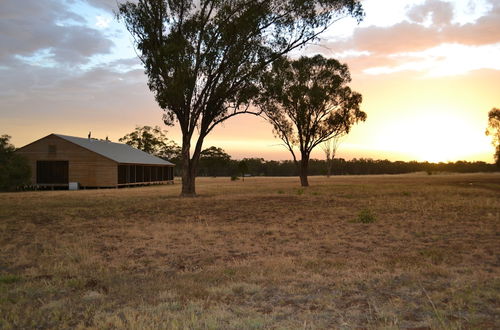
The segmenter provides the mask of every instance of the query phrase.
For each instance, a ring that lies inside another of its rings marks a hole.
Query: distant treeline
[[[460,173],[483,172],[492,172],[500,170],[497,166],[480,161],[473,162],[461,161],[445,163],[435,163],[411,161],[410,162],[366,159],[363,158],[359,159],[345,160],[341,158],[333,160],[332,175],[358,175],[381,174],[399,174],[425,171],[429,174],[441,172],[456,172]],[[247,158],[240,161],[229,159],[218,159],[202,158],[200,161],[198,176],[242,176],[242,168],[245,168],[244,173],[254,176],[298,176],[298,171],[297,166],[291,161],[267,161],[261,158]],[[326,175],[327,171],[327,165],[325,160],[311,159],[309,163],[309,175]],[[181,169],[178,165],[177,172]]]

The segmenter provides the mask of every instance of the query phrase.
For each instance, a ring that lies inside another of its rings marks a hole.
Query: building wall
[[[32,184],[36,184],[36,160],[65,160],[69,161],[69,182],[79,182],[81,186],[96,187],[117,186],[117,163],[100,155],[53,135],[48,136],[19,149],[16,153],[22,155],[28,159],[32,170]]]

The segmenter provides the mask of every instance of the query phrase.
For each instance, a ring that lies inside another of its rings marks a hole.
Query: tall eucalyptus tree
[[[148,85],[160,107],[164,110],[164,121],[168,126],[178,122],[182,132],[182,196],[195,196],[195,177],[204,139],[219,124],[236,115],[253,112],[251,105],[259,91],[255,83],[266,67],[280,57],[313,40],[333,23],[343,17],[352,16],[360,20],[364,17],[360,0],[140,0],[121,4],[118,14],[135,40],[135,45],[148,77]],[[195,136],[194,149],[190,149]]]

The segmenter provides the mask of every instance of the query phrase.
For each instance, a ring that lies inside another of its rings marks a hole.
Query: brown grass
[[[253,178],[232,182],[227,178],[197,179],[199,198],[179,198],[180,185],[124,189],[51,192],[6,193],[0,195],[0,328],[168,328],[172,329],[265,328],[499,328],[500,290],[499,270],[500,174],[450,175],[415,175],[388,176],[312,177],[310,188],[299,188],[297,178]],[[362,223],[368,213],[374,222]]]

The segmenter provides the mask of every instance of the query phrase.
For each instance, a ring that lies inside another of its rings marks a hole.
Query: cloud
[[[0,45],[0,61],[4,61],[10,57],[36,57],[37,53],[45,52],[47,57],[58,63],[75,65],[88,62],[90,57],[97,54],[105,54],[110,52],[114,43],[98,30],[90,28],[85,25],[86,20],[81,16],[74,13],[61,1],[51,0],[42,1],[36,0],[23,0],[22,5],[15,1],[0,1]],[[72,22],[72,24],[64,24],[60,22]]]
[[[480,45],[491,44],[500,42],[500,2],[495,6],[494,6],[488,14],[480,18],[474,23],[470,23],[463,25],[454,24],[447,27],[443,32],[445,38],[451,41],[467,45]]]
[[[111,13],[117,10],[118,5],[125,2],[125,0],[86,0],[87,3],[92,6],[98,8],[103,9]]]
[[[106,11],[116,6],[116,1],[52,0],[25,0],[21,1],[9,0],[0,2],[0,77],[0,130],[7,131],[15,130],[20,134],[31,135],[33,129],[46,133],[60,129],[68,131],[77,126],[95,127],[119,127],[124,124],[133,128],[134,122],[161,122],[161,112],[147,86],[147,79],[140,62],[127,48],[130,40],[123,38],[123,31],[118,31],[115,22],[110,22],[109,29],[99,29],[95,23],[105,24],[107,20],[95,21],[99,15],[105,18],[112,17]]]
[[[440,26],[449,24],[453,18],[453,7],[451,3],[437,0],[429,0],[425,2],[425,3],[411,7],[407,14],[410,19],[415,22],[422,23],[429,19],[434,24]]]
[[[114,120],[119,121],[146,108],[154,109],[154,113],[161,118],[152,93],[148,90],[143,69],[137,68],[138,60],[132,59],[122,60],[93,68],[87,71],[73,70],[69,67],[56,67],[52,68],[29,65],[20,60],[11,59],[8,67],[0,69],[1,78],[0,83],[0,115],[6,122],[9,118],[24,118],[25,122],[33,123],[40,120],[46,122],[62,120],[69,122],[84,120],[90,122],[94,120]],[[128,64],[133,69],[126,71],[113,69]]]
[[[111,21],[111,18],[103,16],[97,16],[96,19],[96,23],[95,25],[100,28],[107,28],[109,25]]]
[[[485,7],[487,11],[481,16],[470,22],[463,24],[457,23],[454,18],[454,12],[455,8],[452,3],[435,0],[429,0],[421,4],[408,8],[407,15],[410,20],[406,20],[391,26],[377,26],[357,27],[349,38],[336,39],[313,46],[308,47],[307,53],[320,53],[326,56],[333,56],[347,62],[353,74],[369,74],[376,75],[410,71],[417,73],[422,76],[429,77],[464,74],[475,70],[486,69],[500,70],[497,60],[500,50],[500,3]]]
[[[371,26],[357,28],[349,39],[331,41],[323,44],[327,48],[337,51],[353,50],[358,51],[366,51],[376,54],[392,54],[402,52],[411,52],[422,51],[446,43],[455,43],[472,46],[476,46],[499,43],[500,39],[500,5],[494,6],[489,12],[472,23],[465,24],[451,23],[453,10],[450,3],[433,0],[429,0],[423,4],[409,9],[409,15],[414,21],[404,21],[388,27]],[[432,18],[432,25],[423,24],[427,16]]]
[[[464,74],[476,70],[487,69],[500,70],[500,64],[497,59],[500,58],[500,45],[487,45],[475,47],[471,47],[455,44],[445,44],[432,48],[422,52],[410,53],[404,53],[391,56],[391,58],[399,58],[401,63],[390,66],[380,66],[374,67],[364,70],[365,73],[377,75],[380,74],[387,74],[404,71],[427,72],[425,76],[430,77],[435,77]]]

